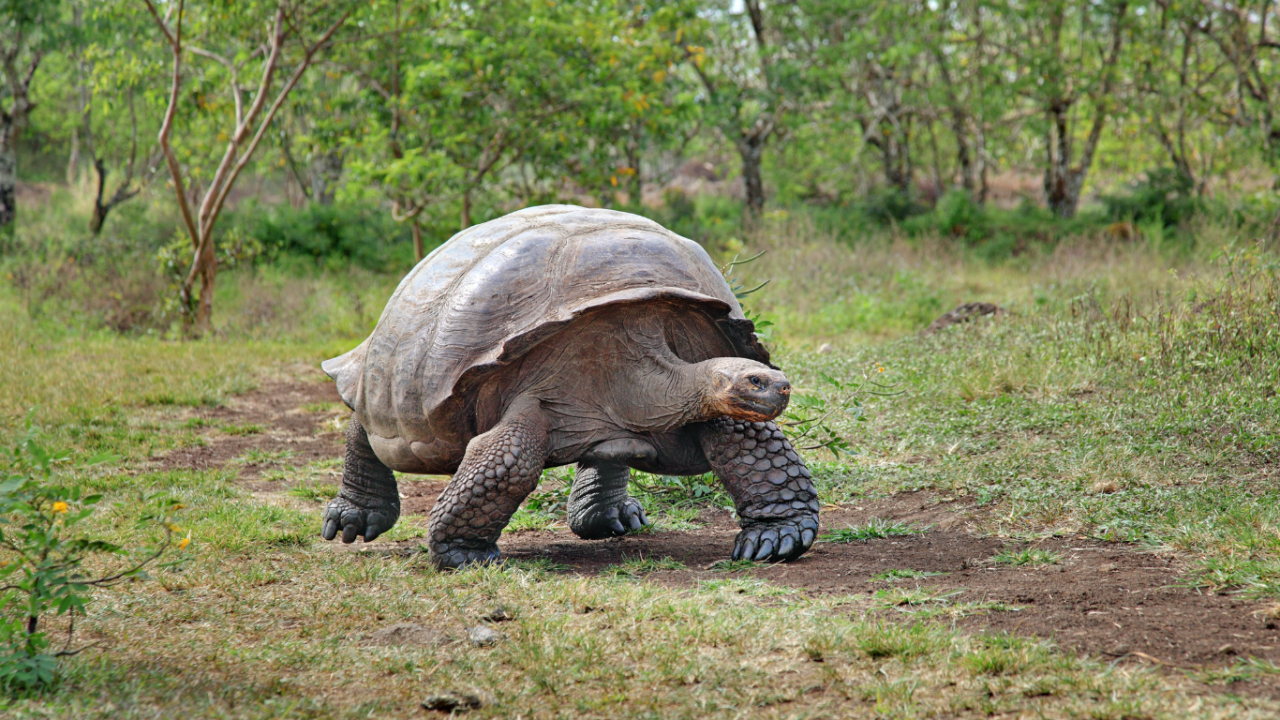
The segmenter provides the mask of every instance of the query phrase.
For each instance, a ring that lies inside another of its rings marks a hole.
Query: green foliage
[[[75,616],[85,614],[91,590],[146,576],[145,569],[169,550],[180,530],[171,517],[182,505],[166,498],[151,498],[149,509],[138,517],[138,529],[145,532],[157,526],[164,528],[164,537],[152,547],[131,554],[124,547],[92,536],[85,527],[103,496],[85,493],[81,486],[55,483],[55,466],[68,463],[69,454],[44,448],[28,414],[26,430],[5,458],[7,466],[0,478],[0,645],[0,689],[9,694],[26,694],[50,688],[57,682],[58,658],[79,652],[71,648]],[[51,651],[51,641],[41,621],[66,615],[69,627],[63,648]],[[97,575],[85,572],[84,563],[95,556],[126,557],[123,565]],[[108,457],[94,457],[81,462],[82,467],[106,461]],[[190,542],[190,533],[176,543],[181,550]]]
[[[370,270],[397,273],[404,273],[414,262],[411,230],[407,225],[395,222],[383,209],[371,204],[307,204],[297,209],[282,204],[264,208],[253,202],[235,210],[224,222],[225,231],[220,243],[224,248],[236,242],[258,247],[267,258],[279,256],[309,260],[317,267],[343,268],[352,265]],[[427,252],[446,238],[439,237],[425,247]]]
[[[1159,230],[1176,227],[1190,220],[1201,208],[1201,203],[1195,192],[1193,179],[1173,168],[1165,167],[1148,170],[1145,179],[1132,184],[1130,191],[1127,195],[1104,195],[1102,200],[1109,218],[1118,221],[1129,221],[1142,226],[1153,226]]]

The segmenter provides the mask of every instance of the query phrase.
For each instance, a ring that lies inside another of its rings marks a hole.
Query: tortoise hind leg
[[[341,529],[343,543],[351,543],[360,535],[368,543],[395,525],[400,513],[400,498],[393,472],[377,458],[369,443],[366,431],[353,414],[348,426],[343,480],[339,495],[330,502],[325,510],[321,536],[327,540],[333,540]]]
[[[630,470],[628,466],[616,463],[603,462],[599,463],[579,463],[568,504],[567,511],[570,529],[579,537],[585,539],[601,539],[620,536],[649,524],[643,509],[635,499],[628,496],[627,487],[630,477]]]
[[[470,440],[461,464],[431,511],[429,534],[430,557],[438,568],[456,568],[467,564],[493,562],[501,558],[496,544],[501,532],[526,496],[537,486],[547,454],[547,426],[538,400],[529,398],[516,401],[494,428]]]

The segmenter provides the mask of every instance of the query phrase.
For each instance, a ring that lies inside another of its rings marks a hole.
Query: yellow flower
[[[63,501],[58,501],[52,504],[52,511],[55,513],[64,513],[68,511],[68,504]]]
[[[181,528],[175,524],[171,523],[167,526],[170,531],[176,533],[181,532]]]
[[[178,544],[179,550],[184,550],[190,543],[190,538],[183,538]]]

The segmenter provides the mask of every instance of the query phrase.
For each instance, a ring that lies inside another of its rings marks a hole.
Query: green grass
[[[657,558],[650,557],[648,558],[640,557],[607,567],[601,571],[602,574],[618,578],[637,579],[649,573],[665,571],[681,570],[686,568],[685,564],[669,557]]]
[[[906,524],[876,518],[872,518],[866,524],[835,529],[818,537],[821,542],[838,543],[844,543],[922,534],[926,532],[927,528],[919,528]]]
[[[721,561],[712,580],[681,588],[615,579],[662,572],[653,558],[586,577],[544,560],[439,574],[425,560],[422,523],[404,522],[368,549],[318,539],[323,496],[337,482],[338,460],[290,469],[286,453],[248,453],[239,459],[298,482],[293,493],[252,493],[237,486],[238,464],[220,470],[154,469],[153,456],[208,441],[190,415],[281,376],[317,378],[317,362],[351,347],[369,328],[396,277],[356,286],[348,275],[293,277],[267,267],[258,277],[226,272],[219,335],[195,344],[113,335],[28,316],[18,294],[0,286],[0,349],[9,382],[0,383],[0,434],[7,438],[31,406],[57,446],[121,456],[118,466],[64,479],[108,496],[93,526],[107,539],[133,546],[132,523],[151,493],[171,494],[185,505],[180,522],[193,533],[185,566],[154,572],[154,580],[101,591],[76,627],[97,646],[63,662],[68,676],[55,694],[0,704],[5,717],[357,718],[419,716],[421,699],[436,692],[473,692],[492,701],[474,717],[854,717],[1271,718],[1279,706],[1262,695],[1233,695],[1227,683],[1274,678],[1270,665],[1241,662],[1192,677],[1132,665],[1099,663],[1041,640],[958,629],[955,618],[1018,609],[903,582],[869,595],[810,595],[750,575],[755,563]],[[779,233],[754,273],[771,273],[776,282],[747,303],[778,321],[773,350],[799,392],[832,393],[821,374],[852,382],[879,365],[896,394],[862,396],[862,413],[836,412],[828,422],[851,443],[853,454],[807,453],[824,503],[926,490],[968,513],[961,527],[1024,542],[1055,535],[1131,542],[1136,549],[1178,553],[1194,570],[1187,582],[1268,597],[1280,594],[1280,495],[1271,475],[1280,445],[1280,379],[1273,258],[1237,252],[1213,265],[1204,256],[1166,257],[1140,247],[1080,243],[1003,263],[988,263],[926,240],[871,242],[857,248]],[[729,498],[707,478],[673,480],[638,474],[632,490],[655,519],[690,524],[701,511],[723,512]],[[494,646],[385,647],[365,645],[364,634],[402,621],[459,633],[500,604],[514,617]],[[993,299],[1015,311],[1006,317],[920,339],[913,334],[937,311],[974,299]],[[556,469],[522,511],[530,524],[561,522],[570,469]],[[834,533],[835,542],[918,534],[922,527],[876,521]],[[876,576],[885,581],[923,579],[905,569]]]
[[[320,482],[308,480],[300,482],[285,492],[291,496],[315,502],[325,502],[337,496],[340,487],[336,484],[331,482]]]
[[[234,436],[246,436],[259,434],[265,430],[263,425],[255,423],[245,423],[240,425],[232,424],[223,425],[220,429],[225,433]]]
[[[1062,559],[1062,554],[1038,548],[1026,548],[1021,550],[1005,550],[991,558],[991,562],[997,565],[1016,566],[1038,566],[1059,564]]]

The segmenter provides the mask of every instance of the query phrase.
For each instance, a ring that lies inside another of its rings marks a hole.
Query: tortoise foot
[[[798,558],[811,547],[817,535],[818,525],[816,516],[805,515],[801,517],[763,521],[757,521],[746,524],[736,537],[732,560],[745,559],[759,562],[772,561],[786,561]]]
[[[570,518],[570,529],[582,539],[603,539],[617,537],[639,530],[650,523],[644,510],[638,501],[628,496],[615,503],[598,505]]]
[[[430,542],[430,559],[438,569],[458,569],[468,565],[480,565],[500,562],[502,556],[495,543],[472,540],[452,540],[454,541]]]
[[[353,543],[357,537],[363,536],[365,542],[370,542],[383,533],[389,530],[398,520],[399,508],[389,504],[378,504],[370,503],[366,507],[340,495],[329,502],[324,514],[321,535],[326,540],[333,540],[341,532],[341,538],[344,543]]]

